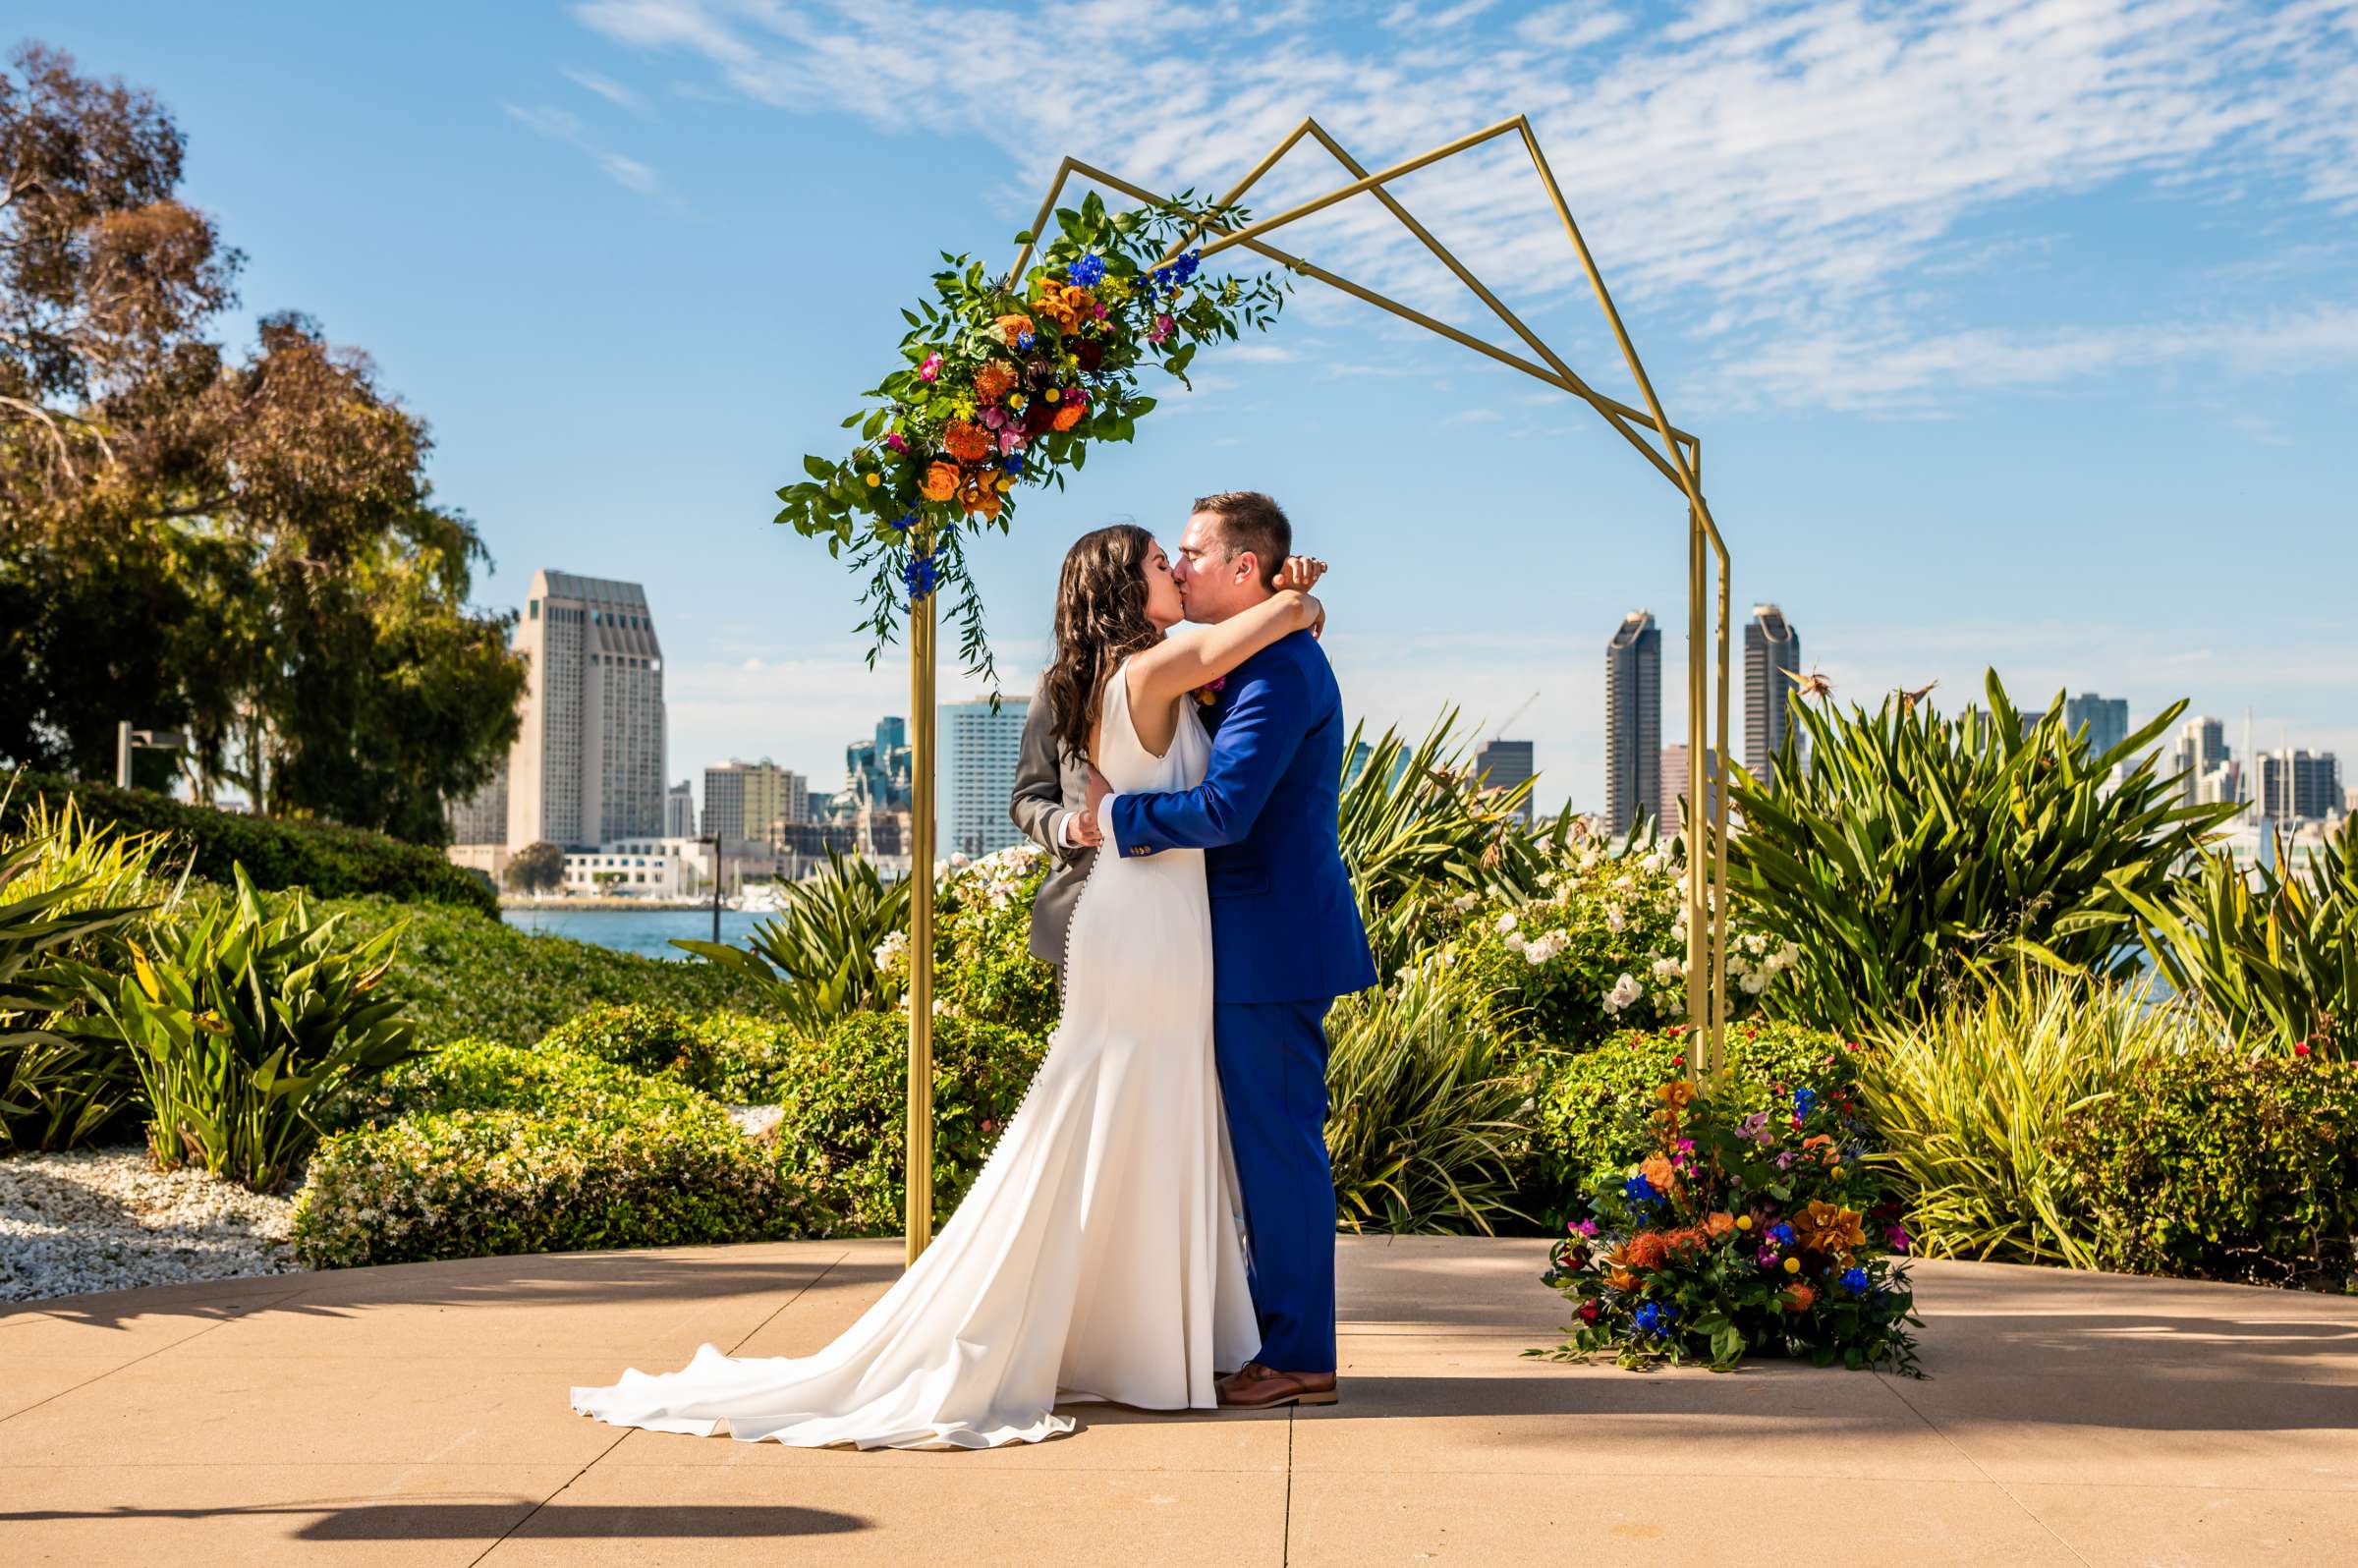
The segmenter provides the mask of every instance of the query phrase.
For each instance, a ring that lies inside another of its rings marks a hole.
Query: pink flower
[[[1003,454],[1012,454],[1023,450],[1027,440],[1020,428],[1004,428],[999,431],[998,438],[999,451]]]
[[[1175,330],[1175,321],[1167,314],[1156,314],[1149,335],[1151,343],[1158,345],[1170,337]]]
[[[987,428],[998,429],[1005,423],[1006,417],[1005,410],[995,407],[983,410],[980,418],[982,424]]]
[[[919,372],[922,379],[927,382],[931,382],[937,379],[942,364],[942,358],[937,352],[929,355],[920,365]]]
[[[1594,1218],[1586,1218],[1579,1222],[1577,1226],[1573,1227],[1580,1234],[1586,1237],[1594,1237],[1599,1234],[1599,1227]]]
[[[900,432],[896,430],[887,433],[882,443],[887,449],[897,453],[905,453],[908,449],[906,440]]]

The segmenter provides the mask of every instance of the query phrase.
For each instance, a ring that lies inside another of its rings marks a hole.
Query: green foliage
[[[319,898],[374,894],[401,900],[458,906],[497,918],[497,900],[480,880],[449,863],[439,851],[360,829],[325,824],[274,820],[177,802],[159,795],[28,774],[12,805],[0,809],[0,829],[21,829],[24,818],[44,801],[56,812],[71,798],[88,821],[113,825],[129,835],[167,834],[172,858],[186,853],[194,877],[226,885],[240,866],[257,888],[301,888]]]
[[[1623,1032],[1581,1053],[1550,1053],[1538,1059],[1528,1202],[1551,1227],[1582,1207],[1589,1185],[1599,1171],[1620,1172],[1652,1147],[1651,1126],[1644,1120],[1659,1085],[1685,1076],[1692,1035],[1684,1025],[1661,1030]],[[1768,1020],[1732,1023],[1725,1032],[1725,1077],[1714,1101],[1736,1114],[1790,1107],[1793,1091],[1805,1090],[1835,1111],[1851,1109],[1860,1047],[1824,1032]]]
[[[1488,1000],[1433,965],[1388,987],[1342,999],[1327,1018],[1329,1117],[1325,1130],[1341,1227],[1355,1231],[1493,1233],[1494,1219],[1523,1218],[1510,1205],[1513,1158],[1527,1131],[1521,1118],[1527,1090],[1492,1028]]]
[[[67,1148],[96,1136],[125,1110],[138,1090],[137,1074],[118,1037],[88,1017],[87,983],[127,962],[128,941],[176,905],[181,883],[166,874],[160,836],[128,834],[84,818],[70,802],[60,810],[38,803],[26,812],[20,832],[0,837],[0,1148]]]
[[[1528,899],[1538,892],[1549,846],[1561,852],[1569,818],[1559,820],[1549,837],[1537,841],[1524,831],[1519,813],[1532,786],[1527,782],[1504,791],[1488,789],[1476,776],[1468,758],[1472,743],[1457,731],[1457,709],[1446,709],[1414,747],[1387,727],[1339,798],[1338,832],[1343,858],[1350,870],[1380,974],[1388,974],[1411,962],[1430,938],[1430,918],[1461,897],[1487,902]],[[1347,760],[1362,743],[1362,727],[1356,725],[1343,752]]]
[[[353,933],[371,936],[399,923],[405,928],[389,982],[405,995],[421,1043],[431,1045],[476,1036],[525,1046],[590,1006],[646,1002],[663,1003],[695,1016],[723,1007],[763,1013],[769,1006],[770,986],[723,966],[651,959],[557,936],[535,934],[437,904],[403,905],[379,898],[322,901],[320,910],[342,916]]]
[[[716,1104],[677,1102],[659,1092],[638,1100],[603,1102],[599,1115],[463,1108],[337,1134],[318,1147],[295,1210],[291,1237],[297,1257],[309,1267],[359,1266],[434,1259],[659,1246],[705,1245],[797,1237],[805,1233],[807,1199],[763,1148],[744,1137]]]
[[[177,928],[157,934],[153,952],[134,951],[134,973],[91,986],[137,1066],[149,1109],[149,1149],[161,1169],[191,1163],[265,1192],[284,1182],[319,1136],[316,1111],[355,1086],[417,1054],[414,1027],[400,1020],[401,1000],[382,988],[397,932],[348,944],[334,916],[313,922],[300,895],[276,916],[266,913],[253,885],[239,872],[234,900],[216,902]]]
[[[502,1110],[596,1119],[653,1106],[677,1108],[708,1105],[708,1096],[670,1076],[646,1074],[586,1052],[554,1045],[524,1049],[483,1039],[463,1039],[402,1064],[353,1094],[336,1119],[341,1125],[356,1126],[466,1110]]]
[[[1199,231],[1241,223],[1243,211],[1196,201],[1188,192],[1171,200],[1114,213],[1094,191],[1077,207],[1057,211],[1054,232],[1039,235],[1035,264],[1021,277],[990,275],[980,261],[943,252],[929,299],[902,313],[910,328],[901,345],[902,365],[863,395],[870,404],[842,420],[860,442],[847,459],[805,456],[804,478],[782,486],[776,522],[827,542],[831,557],[847,552],[863,577],[871,658],[891,640],[910,593],[958,588],[961,655],[968,671],[995,687],[978,592],[964,561],[965,534],[1011,527],[1020,488],[1063,485],[1065,469],[1083,469],[1093,442],[1128,441],[1156,401],[1138,392],[1138,373],[1151,364],[1186,383],[1189,364],[1204,342],[1238,338],[1240,327],[1266,329],[1283,301],[1276,278],[1192,280],[1194,258],[1180,262],[1158,288],[1149,272],[1170,246]],[[982,427],[987,409],[1023,441],[1021,472],[1007,475],[999,462],[999,431]],[[1077,262],[1098,270],[1093,281],[1072,274]]]
[[[2153,1008],[2144,990],[2025,971],[2008,983],[1954,1001],[1926,1021],[1882,1028],[1859,1060],[1860,1097],[1884,1146],[1878,1162],[1901,1180],[1920,1249],[1931,1255],[2097,1267],[2090,1219],[2079,1190],[2057,1156],[2062,1135],[2078,1116],[2111,1096],[2133,1069],[2148,1059],[2206,1043],[2183,1016]]]
[[[1812,746],[1806,772],[1787,749],[1768,785],[1732,770],[1733,804],[1745,826],[1730,842],[1731,891],[1748,924],[1796,949],[1795,982],[1767,998],[1771,1013],[1836,1030],[1921,1015],[1993,984],[2025,958],[2070,973],[2120,979],[2135,965],[2134,897],[2160,897],[2178,864],[2236,809],[2180,805],[2177,781],[2157,777],[2159,753],[2148,749],[2185,707],[2176,702],[2102,756],[2063,725],[2061,697],[2027,729],[1993,670],[1987,680],[1990,710],[1968,709],[1959,721],[1888,699],[1873,716],[1856,707],[1848,717],[1800,700],[1791,709]],[[2116,787],[2107,776],[2122,763],[2128,770]]]
[[[796,1059],[780,1099],[786,1110],[777,1153],[794,1179],[822,1197],[841,1226],[840,1234],[882,1235],[900,1231],[906,1159],[907,1015],[863,1012],[846,1015]],[[991,1023],[946,1015],[936,1018],[933,1042],[934,1178],[933,1210],[938,1223],[952,1212],[1022,1101],[1045,1049],[1040,1040]]]
[[[1026,843],[952,868],[937,887],[935,992],[945,1012],[989,1021],[1044,1038],[1056,1025],[1060,1009],[1055,969],[1031,955],[1029,942],[1032,903],[1051,868],[1048,858]],[[890,943],[897,990],[906,988],[905,944]]]
[[[2178,993],[2200,997],[2231,1033],[2247,1036],[2268,1036],[2344,1058],[2358,1057],[2358,816],[2350,816],[2299,874],[2286,875],[2274,866],[2243,868],[2224,851],[2205,851],[2193,874],[2173,880],[2163,892],[2137,890],[2127,896],[2140,917],[2145,948]],[[2283,864],[2283,845],[2277,845],[2276,865]]]
[[[2139,1060],[2122,1075],[2113,1093],[2069,1119],[2057,1157],[2078,1208],[2090,1216],[2094,1265],[2115,1269],[2277,1284],[2318,1281],[2338,1289],[2354,1267],[2353,1235],[2358,1233],[2358,1062],[2321,1060],[2314,1054],[2197,1049]]]
[[[1898,1209],[1881,1174],[1865,1161],[1858,1121],[1835,1100],[1794,1094],[1772,1114],[1694,1091],[1684,1079],[1670,1079],[1626,1112],[1646,1151],[1625,1170],[1601,1170],[1591,1180],[1589,1212],[1555,1248],[1546,1279],[1576,1305],[1566,1343],[1546,1355],[1569,1361],[1608,1356],[1625,1369],[1693,1362],[1729,1372],[1747,1355],[1797,1356],[1857,1371],[1882,1364],[1903,1374],[1916,1374],[1912,1287],[1889,1252],[1905,1238],[1891,1223]]]
[[[671,945],[702,957],[716,967],[758,982],[769,995],[771,1009],[802,1030],[816,1032],[847,1012],[891,1007],[906,980],[895,981],[888,963],[893,943],[905,943],[911,894],[907,881],[883,882],[871,862],[830,854],[828,870],[790,887],[784,911],[754,927],[746,949],[705,941],[674,938]]]

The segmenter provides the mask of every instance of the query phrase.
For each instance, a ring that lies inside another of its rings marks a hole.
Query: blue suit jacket
[[[1260,652],[1227,676],[1214,710],[1216,726],[1206,778],[1185,792],[1121,794],[1112,803],[1113,839],[1121,854],[1134,857],[1175,848],[1203,849],[1211,910],[1216,1002],[1243,1003],[1330,999],[1376,983],[1373,960],[1337,838],[1338,798],[1345,738],[1338,686],[1319,642],[1307,631],[1294,633]]]

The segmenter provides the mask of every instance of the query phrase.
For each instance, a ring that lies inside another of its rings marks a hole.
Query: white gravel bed
[[[142,1149],[118,1148],[0,1157],[0,1302],[23,1301],[79,1293],[298,1271],[287,1238],[295,1193],[265,1197],[193,1169],[160,1174]]]

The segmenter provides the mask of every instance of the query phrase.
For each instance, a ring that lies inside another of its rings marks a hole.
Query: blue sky
[[[1374,167],[1519,111],[1530,114],[1674,420],[1704,435],[1707,487],[1734,554],[1737,602],[1779,601],[1844,700],[1933,681],[1961,702],[1993,663],[2024,700],[2066,687],[2127,697],[2139,716],[2174,700],[2341,756],[2358,783],[2358,4],[2115,3],[1252,6],[1094,0],[1040,7],[619,0],[572,6],[73,5],[18,0],[11,27],[159,93],[190,138],[188,193],[248,254],[247,310],[309,310],[433,424],[438,493],[477,519],[497,560],[478,597],[512,606],[540,565],[645,583],[667,649],[674,777],[730,755],[766,756],[831,783],[844,740],[907,701],[902,668],[865,669],[849,579],[818,547],[771,526],[772,497],[879,373],[938,250],[1003,259],[1064,152],[1161,188],[1226,183],[1309,113]],[[1307,283],[1267,339],[1200,357],[1198,386],[978,553],[996,642],[1019,679],[1039,667],[1056,560],[1075,533],[1119,517],[1174,533],[1196,492],[1250,485],[1286,501],[1305,544],[1332,560],[1330,648],[1355,710],[1420,726],[1446,700],[1496,717],[1540,692],[1514,730],[1537,741],[1544,804],[1600,805],[1602,644],[1626,609],[1649,605],[1665,621],[1665,739],[1683,724],[1683,511],[1667,485],[1571,399]],[[1397,193],[1598,386],[1633,395],[1536,180],[1502,151],[1407,179]],[[1379,208],[1360,200],[1297,225],[1288,247],[1472,328],[1487,316]],[[1313,147],[1279,167],[1260,211],[1337,183]]]

